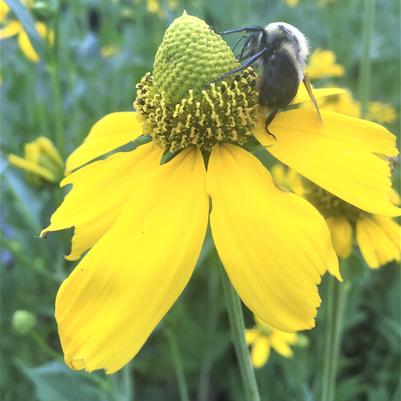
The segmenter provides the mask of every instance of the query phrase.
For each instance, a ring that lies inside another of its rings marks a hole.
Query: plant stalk
[[[245,327],[241,302],[239,297],[230,282],[228,277],[223,269],[221,268],[223,285],[226,298],[226,302],[231,331],[232,340],[235,350],[245,390],[247,401],[260,401],[260,396],[256,380],[255,373],[253,368],[245,339]]]

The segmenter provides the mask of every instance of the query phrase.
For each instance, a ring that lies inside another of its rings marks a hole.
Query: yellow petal
[[[316,100],[331,96],[338,95],[345,93],[345,90],[340,88],[313,88],[313,93]],[[298,90],[296,97],[295,97],[291,103],[292,104],[298,104],[307,102],[311,102],[311,99],[304,85],[300,83]]]
[[[54,174],[50,171],[28,160],[22,158],[12,154],[8,157],[10,164],[16,167],[24,170],[30,173],[33,173],[51,182],[56,182],[57,179]]]
[[[2,22],[3,23],[6,19],[7,15],[9,11],[9,7],[5,1],[3,0],[1,0],[0,3],[0,22]]]
[[[401,226],[390,218],[380,216],[364,217],[356,222],[356,238],[361,252],[368,266],[372,268],[377,268],[393,260],[398,261],[400,260],[401,248]]]
[[[58,151],[52,142],[47,138],[43,136],[40,136],[36,141],[36,142],[39,146],[41,151],[45,154],[57,165],[61,168],[65,167],[64,166],[64,163]]]
[[[294,333],[286,333],[275,330],[270,338],[271,345],[274,350],[284,357],[289,358],[293,356],[293,352],[290,346],[296,342],[297,335]]]
[[[253,344],[251,352],[251,357],[252,363],[255,368],[260,368],[264,366],[268,360],[270,355],[270,344],[268,338],[267,338],[263,336],[259,336],[256,342]]]
[[[244,302],[263,322],[285,331],[291,331],[313,327],[316,310],[320,303],[317,287],[321,277],[329,267],[334,274],[338,275],[338,262],[334,251],[331,246],[329,231],[323,218],[312,205],[305,200],[293,194],[281,191],[275,186],[269,173],[255,157],[239,147],[227,144],[214,146],[210,157],[207,178],[208,191],[212,199],[211,227],[213,236],[219,255],[231,281]]]
[[[314,111],[309,109],[299,109],[280,113],[268,128],[277,137],[276,142],[266,133],[263,124],[258,125],[255,136],[263,146],[270,146],[266,149],[282,162],[323,188],[356,207],[374,214],[393,216],[400,215],[400,209],[394,206],[390,200],[391,185],[390,174],[390,169],[387,161],[379,157],[375,153],[390,156],[396,155],[395,136],[381,126],[370,122],[335,113],[322,111],[323,127],[319,122]]]
[[[73,184],[72,188],[61,205],[51,217],[51,224],[41,233],[42,237],[48,232],[74,227],[74,235],[72,239],[71,252],[65,259],[70,260],[76,260],[97,242],[112,225],[120,214],[125,204],[140,182],[151,171],[155,169],[160,163],[163,151],[151,143],[142,146],[131,152],[118,152],[107,159],[95,162],[78,170],[65,178],[62,182],[62,186]]]
[[[0,30],[0,40],[8,38],[13,36],[19,33],[22,29],[22,28],[21,24],[17,21],[11,21],[7,23]]]
[[[334,249],[339,257],[343,258],[347,258],[350,254],[352,250],[352,226],[345,217],[337,216],[339,217],[331,217],[326,219],[327,224],[329,228]]]
[[[31,61],[36,63],[40,61],[39,56],[33,46],[25,30],[21,30],[21,31],[18,37],[18,43],[21,50],[25,56],[27,58]]]
[[[116,222],[83,259],[62,285],[56,298],[56,317],[66,362],[71,368],[91,371],[104,368],[108,374],[120,369],[135,356],[155,327],[172,305],[185,287],[192,273],[204,239],[208,218],[208,200],[205,189],[205,169],[200,151],[189,149],[182,152],[168,163],[157,167],[139,185]]]
[[[24,145],[24,148],[25,158],[31,162],[39,165],[40,160],[40,149],[36,141],[32,141],[34,142],[29,142]]]
[[[135,112],[116,112],[107,115],[95,123],[82,145],[75,150],[68,158],[66,164],[66,169],[67,173],[87,163],[92,160],[105,154],[134,140],[142,134],[142,126],[139,122]]]
[[[245,332],[245,339],[247,344],[249,345],[255,342],[259,335],[259,332],[255,329],[247,329]]]

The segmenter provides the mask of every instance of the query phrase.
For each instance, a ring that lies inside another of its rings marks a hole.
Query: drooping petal
[[[10,164],[29,172],[33,173],[51,182],[56,182],[57,178],[53,172],[39,165],[34,163],[31,161],[12,154],[8,157]]]
[[[18,21],[11,21],[7,23],[1,28],[0,29],[0,40],[8,38],[13,36],[17,34],[23,29],[21,25]]]
[[[68,158],[66,164],[66,172],[69,173],[73,170],[106,153],[109,152],[134,140],[142,134],[142,126],[138,121],[136,112],[115,112],[105,116],[95,123],[82,145],[75,150]]]
[[[313,327],[316,310],[320,303],[317,287],[321,276],[328,269],[339,277],[338,262],[334,251],[331,246],[330,235],[325,221],[315,208],[305,200],[293,194],[281,191],[275,186],[269,173],[255,157],[235,145],[217,145],[213,149],[210,157],[207,178],[207,187],[212,200],[211,227],[213,236],[219,255],[231,281],[244,302],[262,321],[280,330],[293,331]]]
[[[33,46],[25,30],[21,27],[20,33],[18,37],[18,43],[20,48],[23,53],[29,60],[33,62],[38,63],[40,60],[39,56]],[[39,35],[43,39],[47,39],[50,44],[53,42],[54,35],[53,31],[48,29],[48,28],[45,24],[41,22],[35,23],[35,27]]]
[[[340,88],[313,88],[313,94],[317,101],[318,100],[327,97],[337,95],[339,95],[345,92],[345,90]],[[297,95],[296,96],[291,103],[293,105],[307,102],[311,102],[310,96],[309,95],[304,85],[302,84],[301,84],[298,89]]]
[[[245,332],[245,340],[248,345],[253,344],[256,340],[258,338],[259,334],[258,330],[254,329],[247,329]]]
[[[380,216],[364,217],[356,222],[356,238],[361,252],[368,266],[372,268],[377,268],[391,261],[399,261],[401,254],[401,226],[390,218]]]
[[[345,217],[339,216],[337,217],[331,217],[326,219],[326,222],[329,228],[334,249],[339,257],[343,258],[347,258],[350,254],[352,250],[352,235],[353,233],[351,225]]]
[[[252,363],[255,368],[260,368],[264,366],[268,360],[270,355],[270,343],[268,338],[262,335],[260,335],[256,340],[253,345],[251,351],[251,357]]]
[[[18,43],[21,50],[25,56],[25,57],[31,61],[36,63],[40,61],[39,56],[33,46],[25,30],[21,30],[20,34],[18,36]]]
[[[270,338],[272,348],[277,352],[284,357],[289,358],[293,356],[293,352],[290,346],[295,343],[297,338],[295,333],[287,333],[275,331]]]
[[[272,155],[321,187],[356,207],[374,214],[393,216],[400,215],[400,209],[394,206],[390,200],[391,185],[390,174],[390,169],[387,161],[377,155],[393,156],[397,154],[397,150],[395,146],[395,136],[380,125],[340,114],[322,111],[323,125],[319,123],[313,110],[305,109],[299,109],[281,113],[273,120],[268,129],[277,137],[276,141],[266,133],[263,124],[258,125],[255,134],[257,138],[267,149]]]
[[[154,328],[169,309],[187,284],[199,255],[206,231],[208,216],[208,199],[205,189],[205,179],[206,173],[200,150],[184,150],[170,162],[158,167],[142,181],[113,226],[96,244],[82,260],[61,286],[56,299],[56,314],[61,342],[67,364],[74,369],[84,369],[88,371],[104,368],[108,374],[117,371],[136,355]]]
[[[95,162],[76,171],[65,178],[62,182],[62,186],[73,184],[72,188],[61,205],[51,217],[51,224],[41,233],[42,237],[49,231],[55,231],[74,227],[74,235],[72,239],[71,252],[65,259],[70,260],[76,260],[97,242],[112,225],[120,214],[125,204],[142,180],[160,164],[163,150],[150,143],[142,146],[131,152],[119,152],[106,159]]]

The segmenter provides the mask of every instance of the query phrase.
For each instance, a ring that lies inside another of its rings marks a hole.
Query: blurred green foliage
[[[12,168],[5,159],[8,153],[22,154],[23,144],[41,135],[52,138],[65,158],[82,141],[91,125],[100,117],[113,111],[130,110],[135,94],[135,83],[151,68],[156,50],[169,23],[185,10],[204,19],[217,30],[281,20],[297,25],[308,37],[313,48],[319,47],[333,50],[346,69],[347,76],[333,80],[335,84],[349,87],[357,99],[360,58],[362,53],[361,38],[363,0],[334,1],[324,6],[317,6],[314,0],[302,0],[293,9],[280,0],[161,1],[159,10],[151,12],[146,1],[47,0],[34,2],[30,12],[35,21],[42,21],[56,33],[53,47],[42,41],[41,63],[35,64],[24,57],[14,38],[1,41],[1,128],[2,150],[0,162],[1,178],[1,230],[0,277],[1,295],[0,386],[2,401],[38,400],[43,401],[180,400],[169,334],[174,338],[191,400],[204,401],[244,400],[235,353],[230,343],[229,329],[218,271],[219,262],[209,237],[189,286],[132,363],[121,372],[111,376],[70,371],[63,363],[53,312],[53,302],[58,286],[74,266],[61,258],[68,252],[68,243],[71,233],[56,233],[45,241],[38,238],[38,234],[63,196],[63,190],[51,185],[32,186],[25,174]],[[356,250],[342,273],[353,286],[347,299],[343,342],[341,348],[336,401],[394,401],[400,399],[400,272],[395,263],[370,272]],[[257,374],[263,400],[319,401],[321,391],[321,374],[324,355],[325,301],[326,284],[324,279],[320,289],[323,301],[318,317],[317,328],[307,333],[310,345],[296,348],[294,358],[287,360],[275,354]],[[400,110],[400,50],[399,3],[391,0],[377,0],[372,49],[372,80],[370,84],[370,98],[391,104]],[[37,322],[24,332],[16,331],[12,323],[17,310],[29,311]],[[400,117],[388,128],[397,133]],[[252,316],[246,314],[247,325],[253,325]],[[316,86],[330,83],[327,79]]]

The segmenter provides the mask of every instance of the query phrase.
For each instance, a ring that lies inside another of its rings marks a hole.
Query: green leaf
[[[28,9],[18,0],[4,0],[8,5],[22,25],[28,36],[34,48],[38,54],[41,60],[43,59],[44,53],[44,44],[42,39],[36,29],[34,20]]]
[[[33,382],[38,400],[43,401],[107,401],[111,400],[110,393],[108,386],[108,382],[93,374],[91,375],[70,370],[63,364],[58,362],[50,362],[35,368],[29,368],[21,361],[17,361],[17,365],[25,376]]]

